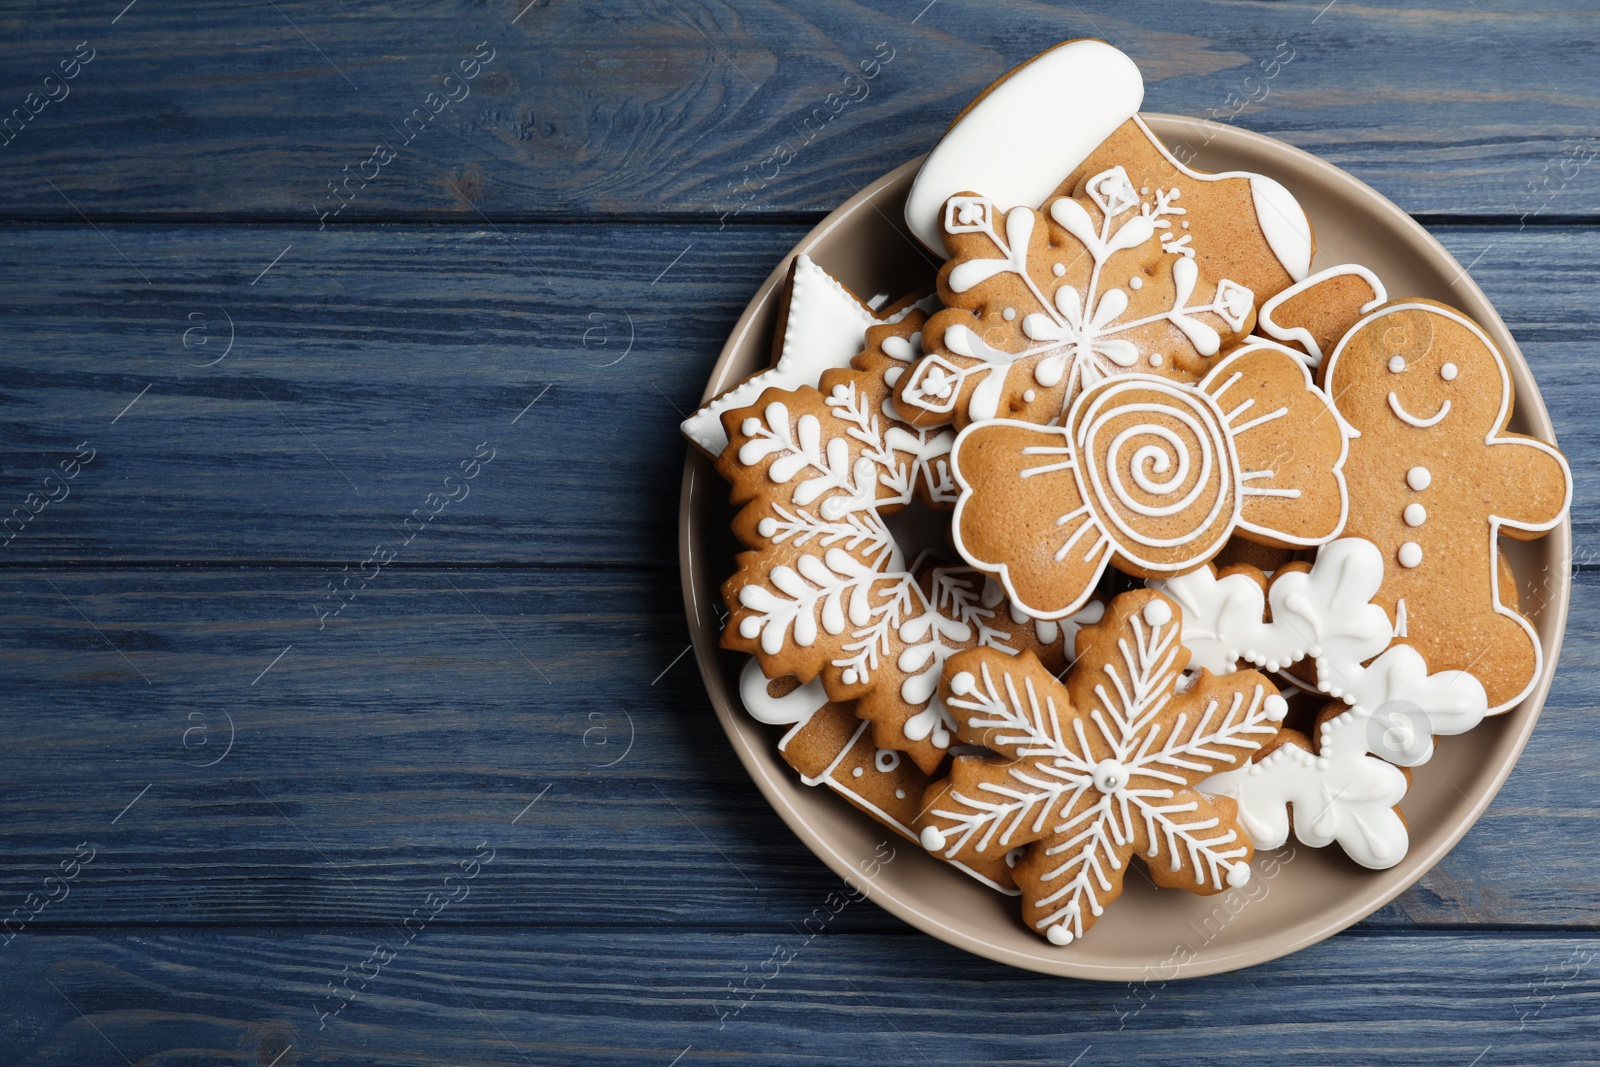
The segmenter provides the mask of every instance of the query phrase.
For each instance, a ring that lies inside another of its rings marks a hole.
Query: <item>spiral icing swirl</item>
[[[1123,377],[1109,380],[1081,396],[1069,421],[1086,502],[1123,557],[1145,566],[1168,570],[1211,557],[1227,537],[1237,516],[1239,483],[1230,435],[1223,416],[1213,400],[1201,391],[1153,379]]]

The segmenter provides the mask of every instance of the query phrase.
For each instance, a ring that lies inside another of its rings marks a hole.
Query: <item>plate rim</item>
[[[717,628],[710,624],[697,595],[695,506],[702,479],[722,485],[711,462],[690,444],[680,486],[679,521],[680,580],[697,666],[714,710],[742,765],[768,803],[803,844],[837,875],[860,887],[867,898],[921,931],[974,955],[1042,974],[1102,981],[1149,979],[1149,961],[1109,964],[1077,961],[1069,950],[1051,949],[1034,955],[991,943],[922,910],[911,900],[864,877],[853,858],[845,855],[792,804],[776,777],[793,773],[770,744],[756,748],[739,720],[747,717],[733,686],[732,701],[717,682],[724,670]],[[1409,854],[1401,864],[1409,874],[1373,892],[1354,895],[1340,907],[1316,909],[1320,922],[1300,921],[1280,939],[1258,939],[1235,946],[1210,946],[1160,979],[1199,978],[1264,963],[1313,946],[1379,910],[1421,879],[1476,825],[1519,761],[1553,684],[1568,620],[1572,582],[1570,567],[1561,567],[1561,578],[1539,615],[1557,622],[1545,646],[1544,670],[1523,702],[1500,718],[1519,717],[1506,754],[1474,782],[1477,798],[1434,847]],[[1282,157],[1335,187],[1364,199],[1384,223],[1401,229],[1460,271],[1456,282],[1465,297],[1454,304],[1482,326],[1506,357],[1515,382],[1516,410],[1534,437],[1555,444],[1554,427],[1529,365],[1506,324],[1476,282],[1438,240],[1397,205],[1359,179],[1308,152],[1271,137],[1211,121],[1156,112],[1139,114],[1169,144],[1198,133],[1228,150]],[[752,296],[717,356],[701,399],[702,405],[743,379],[731,376],[733,361],[770,301],[778,300],[793,257],[809,251],[900,181],[908,184],[925,155],[897,166],[860,189],[809,231],[782,258]],[[1571,560],[1571,511],[1540,543],[1552,560]],[[848,807],[842,797],[828,800]]]

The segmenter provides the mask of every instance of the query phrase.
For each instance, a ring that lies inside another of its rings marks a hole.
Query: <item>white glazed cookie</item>
[[[753,403],[766,388],[788,389],[816,384],[824,370],[846,368],[862,350],[864,337],[869,327],[899,321],[916,308],[925,312],[937,304],[932,297],[901,300],[880,312],[868,305],[804,253],[794,259],[787,282],[784,309],[777,333],[772,366],[705,404],[680,425],[684,436],[713,459],[728,445],[721,419],[722,412]]]

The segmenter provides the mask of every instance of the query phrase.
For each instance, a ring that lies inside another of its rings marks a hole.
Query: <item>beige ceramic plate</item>
[[[719,585],[734,569],[727,486],[692,448],[683,479],[680,524],[683,589],[698,662],[714,707],[741,760],[779,816],[826,864],[893,914],[951,944],[1004,963],[1056,975],[1122,981],[1200,976],[1257,964],[1313,944],[1364,918],[1413,884],[1466,833],[1503,784],[1533,728],[1557,661],[1569,603],[1570,523],[1535,542],[1505,542],[1528,604],[1545,601],[1534,619],[1545,649],[1545,672],[1522,706],[1461,736],[1439,739],[1433,760],[1417,770],[1402,809],[1411,831],[1410,853],[1400,865],[1383,872],[1368,871],[1347,860],[1338,849],[1283,848],[1276,870],[1261,854],[1251,886],[1212,898],[1155,889],[1144,877],[1129,875],[1126,891],[1083,941],[1059,949],[1028,932],[1018,918],[1016,902],[935,861],[913,843],[896,840],[897,856],[868,883],[859,870],[886,832],[825,788],[807,788],[775,752],[776,731],[746,715],[737,692],[742,657],[718,650]],[[1391,202],[1357,180],[1308,154],[1260,135],[1172,116],[1148,115],[1149,125],[1169,144],[1202,145],[1193,166],[1212,171],[1243,169],[1272,175],[1294,192],[1314,223],[1318,244],[1313,270],[1352,260],[1374,268],[1392,297],[1422,296],[1453,304],[1481,324],[1508,358],[1517,387],[1513,429],[1553,442],[1553,428],[1524,358],[1490,302],[1443,247]],[[936,264],[905,234],[901,206],[920,161],[912,161],[873,183],[834,212],[796,246],[861,294],[900,294],[930,282]],[[774,269],[741,318],[712,370],[706,400],[768,365],[772,335],[789,258]]]

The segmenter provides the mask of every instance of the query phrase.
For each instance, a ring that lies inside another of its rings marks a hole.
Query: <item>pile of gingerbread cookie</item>
[[[1284,185],[1260,174],[1203,174],[1183,165],[1138,116],[1144,85],[1131,60],[1104,42],[1080,40],[1050,50],[996,83],[960,116],[919,171],[905,208],[910,232],[946,258],[933,291],[863,302],[806,255],[793,260],[773,366],[704,406],[683,427],[731,484],[740,554],[727,584],[723,646],[749,655],[740,691],[752,716],[787,728],[776,745],[808,784],[824,784],[938,857],[1020,900],[1026,925],[1059,946],[1081,937],[1120,891],[1136,854],[1156,885],[1210,894],[1247,882],[1255,848],[1338,845],[1358,864],[1381,870],[1405,856],[1409,836],[1398,806],[1438,735],[1458,734],[1519,704],[1540,678],[1543,652],[1498,539],[1540,537],[1565,519],[1571,475],[1555,447],[1507,430],[1514,398],[1506,360],[1476,322],[1433,300],[1390,299],[1376,274],[1355,263],[1312,272],[1315,244],[1307,215]],[[1071,116],[1038,134],[1043,103]]]

